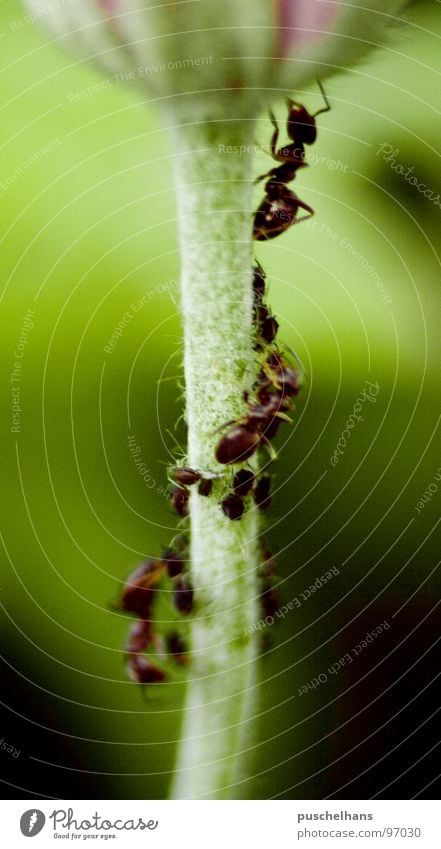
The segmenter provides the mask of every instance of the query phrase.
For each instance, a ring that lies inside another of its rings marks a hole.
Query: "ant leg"
[[[255,179],[254,184],[256,184],[260,182],[269,176],[271,172],[266,172],[266,173],[261,175]]]
[[[270,109],[269,113],[270,119],[274,129],[270,144],[270,154],[277,162],[277,143],[279,135],[279,128],[274,114]],[[264,174],[257,177],[254,183],[256,184],[260,182],[272,174],[271,170]]]
[[[209,434],[211,436],[220,432],[225,428],[230,426],[233,425],[240,425],[245,421],[245,417],[240,417],[237,419],[229,420]]]
[[[291,424],[293,423],[291,418],[285,413],[279,412],[275,413],[274,414],[274,418],[278,418],[287,423]]]
[[[260,468],[255,472],[255,477],[257,478],[262,474],[272,465],[273,461],[274,461],[272,457],[270,457],[270,459]]]
[[[315,210],[301,200],[297,198],[298,206],[307,212],[308,214],[302,216],[296,219],[293,223],[299,223],[304,220],[306,220],[315,215]]]
[[[331,111],[331,106],[328,99],[323,86],[320,80],[317,80],[321,93],[325,103],[325,107],[315,113],[313,117],[316,117],[317,115],[325,113]]]
[[[277,460],[278,456],[276,451],[273,446],[270,440],[262,433],[260,436],[261,439],[268,451],[271,459],[270,462]]]
[[[289,98],[286,98],[286,102],[289,110],[291,110],[293,106],[300,107],[298,108],[303,108],[303,104],[302,104],[299,102]]]
[[[279,128],[275,117],[273,112],[269,111],[270,119],[274,129],[270,145],[271,153],[274,159],[277,151],[277,145],[279,134]]]

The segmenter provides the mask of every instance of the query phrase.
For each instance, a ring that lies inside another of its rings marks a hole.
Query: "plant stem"
[[[182,125],[176,133],[176,180],[182,272],[182,298],[189,466],[225,473],[223,484],[216,483],[211,497],[203,498],[193,490],[190,501],[191,541],[191,569],[197,605],[191,627],[191,668],[184,710],[183,730],[171,798],[230,798],[235,795],[233,783],[237,780],[241,749],[249,729],[257,660],[255,633],[247,633],[247,628],[258,620],[257,562],[258,558],[256,509],[249,509],[240,521],[232,521],[223,515],[218,503],[218,494],[230,480],[230,471],[215,462],[214,450],[220,436],[215,430],[244,411],[243,391],[253,383],[255,371],[252,318],[251,147],[254,121],[238,121]],[[248,147],[246,155],[228,151],[228,145]]]

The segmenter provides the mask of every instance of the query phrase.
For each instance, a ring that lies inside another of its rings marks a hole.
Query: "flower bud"
[[[25,0],[32,13],[48,27],[64,47],[100,64],[121,79],[140,85],[166,106],[191,118],[251,115],[277,96],[300,88],[318,76],[322,77],[355,61],[376,43],[405,0],[353,0],[350,5],[337,0],[200,0],[182,0],[173,4],[166,0],[60,0],[49,5],[46,0]]]

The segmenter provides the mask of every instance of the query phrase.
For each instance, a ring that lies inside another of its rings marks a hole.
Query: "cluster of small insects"
[[[132,680],[140,684],[149,684],[161,682],[165,677],[165,672],[145,653],[155,651],[158,656],[162,654],[181,666],[187,663],[188,657],[184,639],[176,630],[167,635],[165,652],[154,628],[154,601],[160,584],[165,577],[172,585],[174,607],[179,613],[187,617],[193,610],[193,591],[187,571],[187,567],[189,555],[187,534],[181,533],[175,537],[170,547],[164,550],[160,558],[153,558],[140,565],[127,580],[122,593],[120,605],[121,609],[137,617],[137,621],[130,627],[126,645],[127,669]]]
[[[293,400],[301,388],[301,373],[275,344],[279,326],[264,300],[266,291],[266,276],[260,264],[256,263],[253,270],[253,311],[255,335],[255,349],[260,355],[260,369],[251,393],[245,392],[243,398],[247,410],[240,418],[226,422],[219,430],[225,431],[218,442],[215,452],[216,459],[221,465],[230,466],[246,463],[262,448],[266,448],[270,456],[269,464],[259,473],[250,468],[242,468],[232,473],[231,490],[221,501],[222,511],[232,520],[240,520],[245,510],[245,500],[250,494],[259,509],[267,510],[271,503],[271,477],[265,470],[277,456],[272,442],[283,422],[291,422],[289,414],[294,408]],[[278,164],[259,177],[256,182],[265,181],[265,196],[254,215],[253,238],[258,241],[272,239],[283,233],[291,226],[313,215],[315,211],[287,187],[295,179],[298,170],[309,165],[305,160],[305,146],[314,144],[317,137],[316,116],[329,110],[330,106],[321,85],[319,85],[326,105],[313,115],[303,105],[291,100],[287,100],[288,112],[286,127],[289,143],[278,149],[279,128],[274,115],[270,111],[270,118],[274,128],[270,146],[271,155]],[[273,615],[278,606],[275,584],[277,579],[276,562],[265,547],[262,551],[261,601],[265,615]]]
[[[253,310],[255,337],[255,350],[260,362],[259,372],[251,391],[242,393],[246,410],[241,417],[226,422],[218,429],[224,432],[216,446],[215,455],[218,465],[231,467],[231,479],[219,503],[222,511],[231,521],[239,521],[245,512],[246,500],[251,497],[259,510],[266,511],[271,505],[271,480],[267,468],[277,457],[272,442],[283,422],[292,423],[289,414],[294,408],[294,399],[301,387],[301,372],[275,344],[279,326],[264,300],[266,292],[266,275],[257,261],[253,270]],[[157,591],[163,579],[171,582],[175,609],[185,617],[193,612],[194,595],[187,569],[189,561],[189,538],[185,532],[177,535],[169,548],[164,550],[161,557],[147,560],[128,579],[123,589],[120,608],[137,617],[130,629],[126,646],[127,666],[130,677],[137,683],[150,684],[164,681],[165,673],[152,658],[152,654],[170,658],[182,666],[189,661],[184,639],[176,630],[167,635],[165,651],[154,627],[154,603]],[[258,178],[257,182],[265,179],[265,197],[254,215],[253,238],[259,241],[275,238],[294,224],[314,214],[314,210],[288,188],[300,168],[306,167],[305,146],[315,143],[317,133],[315,117],[331,108],[320,85],[326,106],[313,115],[301,104],[288,99],[287,133],[291,142],[283,148],[277,149],[279,130],[274,114],[269,113],[274,129],[270,147],[272,156],[279,164]],[[200,496],[211,497],[215,480],[224,479],[224,474],[177,465],[169,470],[172,483],[171,503],[184,525],[189,511],[190,488],[196,487]],[[279,604],[275,587],[277,582],[277,565],[271,553],[262,543],[260,575],[262,608],[265,616],[274,616]],[[256,470],[247,462],[262,448],[269,452],[269,461],[263,469]],[[299,217],[300,209],[307,214]]]
[[[287,99],[288,113],[286,129],[290,142],[278,150],[279,128],[274,115],[270,111],[270,118],[274,128],[270,149],[273,159],[280,164],[259,177],[256,182],[266,179],[265,196],[254,215],[253,236],[255,240],[262,241],[275,238],[293,225],[312,216],[315,212],[311,207],[300,199],[287,185],[295,179],[298,170],[309,165],[305,160],[305,145],[313,145],[317,137],[316,116],[330,110],[330,105],[321,84],[319,83],[326,106],[312,115],[302,104]]]
[[[188,571],[190,558],[188,533],[184,531],[176,535],[168,548],[163,551],[161,557],[149,559],[135,570],[125,583],[119,605],[122,610],[137,617],[137,621],[130,627],[126,645],[127,671],[132,680],[140,684],[151,684],[163,681],[167,675],[152,658],[153,653],[160,658],[173,660],[177,664],[184,667],[188,662],[188,654],[184,638],[177,630],[167,634],[164,648],[154,625],[154,604],[160,584],[171,583],[173,603],[176,611],[185,618],[194,611],[194,594]],[[218,473],[200,472],[184,466],[175,466],[168,469],[172,485],[170,495],[171,505],[180,518],[180,524],[185,527],[188,514],[189,491],[188,487],[198,483],[199,494],[206,496],[210,495],[214,479],[221,477]]]
[[[243,396],[247,412],[237,419],[225,422],[219,430],[226,430],[218,442],[215,451],[216,460],[222,465],[233,466],[247,462],[257,452],[263,448],[268,450],[271,462],[278,457],[271,442],[283,422],[292,422],[288,414],[294,408],[293,399],[301,389],[301,374],[277,347],[275,341],[278,329],[278,323],[264,302],[266,286],[264,270],[256,263],[253,276],[255,347],[260,359],[260,369],[251,393],[246,391]],[[244,512],[244,498],[251,494],[258,508],[262,510],[268,509],[271,503],[271,480],[265,469],[258,472],[245,468],[233,472],[230,492],[221,502],[222,509],[230,519],[239,520]]]

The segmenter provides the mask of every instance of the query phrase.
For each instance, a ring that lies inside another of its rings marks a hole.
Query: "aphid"
[[[174,580],[175,591],[173,597],[174,604],[176,608],[181,614],[186,615],[190,614],[193,609],[194,593],[190,581],[186,575],[180,574]]]
[[[277,564],[275,559],[271,551],[267,548],[265,543],[261,544],[262,567],[263,575],[266,577],[274,577],[277,573]]]
[[[255,429],[251,429],[244,424],[239,424],[223,435],[217,445],[215,455],[218,462],[225,465],[229,465],[243,462],[249,458],[256,450],[259,446],[261,441],[261,436]]]
[[[211,493],[213,485],[213,479],[202,479],[198,486],[198,492],[200,496],[208,497]]]
[[[256,334],[259,341],[262,341],[268,345],[272,344],[278,332],[279,325],[275,317],[270,312],[267,306],[262,304],[255,309]]]
[[[287,396],[292,397],[298,394],[302,385],[302,376],[300,372],[289,365],[282,355],[273,351],[267,358],[263,366],[262,379],[260,386],[261,390],[265,385],[264,375],[269,381],[275,388],[282,390],[283,394]]]
[[[309,165],[305,160],[305,144],[312,145],[316,140],[317,135],[316,120],[317,115],[329,111],[330,105],[320,84],[326,106],[312,115],[303,105],[291,100],[287,100],[288,110],[286,129],[291,143],[277,150],[279,128],[274,115],[270,112],[270,118],[274,128],[270,146],[273,159],[281,164],[270,169],[267,173],[260,176],[256,182],[268,178],[265,187],[265,197],[255,213],[253,236],[257,240],[271,239],[284,232],[291,226],[313,215],[315,211],[286,186],[295,178],[298,170]],[[301,211],[307,213],[300,216]]]
[[[184,487],[180,488],[177,488],[173,490],[171,499],[172,505],[178,514],[182,517],[187,517],[189,509],[188,506],[189,494],[190,494],[188,489]]]
[[[189,544],[189,536],[185,533],[178,533],[172,540],[170,547],[177,553],[182,554],[188,552]]]
[[[263,585],[260,599],[264,615],[274,617],[280,606],[280,601],[276,591],[270,584],[267,583]]]
[[[200,481],[202,474],[201,472],[194,470],[188,467],[172,467],[169,471],[171,477],[177,485],[185,487],[193,485]]]
[[[169,549],[165,549],[162,555],[162,559],[165,564],[167,573],[170,578],[174,578],[183,571],[185,565],[185,561],[183,557],[172,548],[167,548]]]
[[[241,469],[233,476],[232,487],[234,493],[242,498],[249,494],[252,488],[255,478],[254,473],[246,469]]]
[[[224,498],[221,502],[221,508],[224,513],[229,519],[234,520],[238,520],[242,517],[244,510],[244,504],[242,499],[239,495],[235,494],[230,494]]]
[[[123,610],[133,613],[143,619],[148,619],[153,599],[154,588],[161,578],[163,571],[163,563],[159,560],[151,559],[139,567],[129,578],[124,587],[121,600],[121,606]]]
[[[165,673],[157,667],[148,659],[140,655],[134,654],[129,657],[127,663],[127,670],[130,677],[135,683],[144,684],[149,684],[158,683],[164,680],[165,676]]]
[[[146,650],[153,643],[153,630],[151,620],[141,620],[136,621],[130,628],[126,645],[126,650],[128,654],[138,654]]]
[[[167,651],[174,661],[180,665],[186,665],[188,662],[187,648],[184,639],[177,633],[175,632],[167,636]]]
[[[256,303],[261,303],[265,292],[266,282],[265,284],[266,276],[262,268],[257,261],[253,269],[253,291],[254,299]]]
[[[271,488],[271,479],[269,475],[262,475],[257,481],[253,493],[254,501],[260,510],[268,510],[271,504],[271,496],[270,492]]]
[[[274,584],[277,580],[277,564],[270,550],[266,546],[264,542],[261,547],[262,562],[261,591],[260,599],[264,615],[273,617],[280,606],[280,601],[276,590]]]

